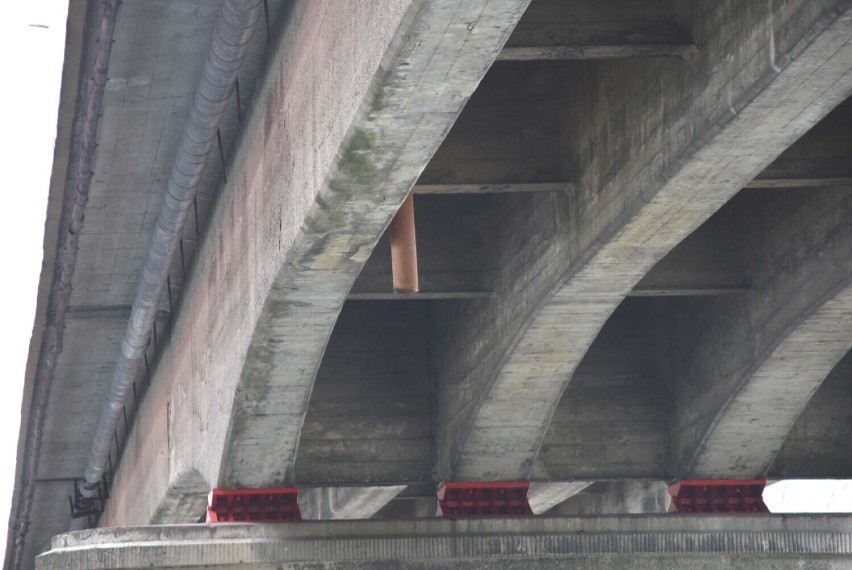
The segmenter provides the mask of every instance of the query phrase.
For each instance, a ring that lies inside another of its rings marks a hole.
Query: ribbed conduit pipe
[[[132,389],[151,331],[168,276],[168,271],[181,237],[187,215],[216,139],[218,127],[237,79],[237,75],[262,7],[262,0],[223,0],[201,78],[195,92],[188,119],[164,194],[163,202],[149,248],[142,276],[137,288],[126,332],[105,403],[98,419],[87,466],[84,473],[83,494],[90,497],[96,496],[99,483],[103,477],[115,431],[124,406]]]
[[[33,393],[30,406],[29,425],[24,446],[25,456],[22,472],[22,486],[12,538],[11,569],[18,570],[21,566],[32,507],[45,417],[57,358],[62,349],[62,341],[65,313],[71,293],[71,281],[76,262],[79,233],[83,225],[84,212],[90,189],[98,123],[100,118],[119,0],[103,0],[101,19],[90,86],[86,94],[86,110],[80,128],[80,147],[78,151],[75,175],[73,202],[62,218],[60,242],[48,299],[47,320],[43,334],[33,386]]]

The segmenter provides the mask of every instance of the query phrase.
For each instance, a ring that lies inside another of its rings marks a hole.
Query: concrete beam
[[[694,60],[697,55],[697,47],[692,44],[622,44],[620,45],[580,45],[507,47],[503,49],[498,57],[498,61],[517,61],[526,62],[546,60],[551,61],[586,60],[621,58],[650,57],[672,57],[690,61]]]
[[[643,65],[608,62],[600,68],[588,67],[574,85],[589,97],[580,99],[575,130],[589,134],[578,138],[591,144],[624,139],[634,142],[613,148],[603,161],[582,142],[575,150],[579,169],[578,188],[564,221],[565,232],[547,243],[533,271],[502,291],[500,309],[479,319],[470,328],[502,330],[507,341],[494,343],[485,351],[465,355],[462,341],[448,338],[446,359],[464,363],[468,376],[445,386],[442,396],[441,467],[457,479],[527,478],[558,400],[584,354],[611,313],[653,266],[809,128],[852,93],[852,13],[849,2],[798,2],[787,3],[780,12],[768,5],[707,3],[699,5],[694,24],[703,49],[687,74],[681,62],[661,60]],[[613,90],[640,98],[599,103]],[[610,129],[622,129],[614,140]]]
[[[416,185],[418,226],[418,254],[422,287],[419,294],[408,296],[394,294],[391,289],[391,269],[387,236],[383,236],[361,273],[347,298],[351,301],[430,300],[486,300],[495,298],[496,276],[500,269],[494,246],[500,240],[501,210],[510,194],[539,193],[569,193],[577,190],[573,184],[529,183],[506,184],[452,184]],[[632,297],[651,297],[740,294],[750,290],[750,282],[741,258],[741,240],[723,228],[711,228],[710,231],[694,234],[680,244],[645,276],[628,295]]]
[[[731,215],[751,231],[744,243],[754,264],[754,293],[736,298],[686,302],[674,313],[673,343],[675,392],[674,443],[677,473],[683,478],[743,478],[763,476],[814,393],[852,346],[852,231],[848,214],[852,209],[852,195],[842,190],[824,189],[809,192],[754,190],[732,201],[719,215]]]
[[[576,185],[570,182],[516,183],[472,184],[416,184],[413,189],[414,194],[425,195],[468,194],[516,193],[533,192],[571,192],[576,189]]]
[[[311,524],[243,525],[193,525],[104,529],[59,535],[52,540],[51,549],[36,560],[37,570],[76,568],[100,569],[163,568],[335,568],[391,567],[416,569],[449,568],[485,568],[512,569],[523,567],[554,569],[568,566],[585,570],[648,570],[660,568],[701,568],[705,570],[755,570],[769,567],[784,570],[812,567],[817,559],[820,568],[843,568],[852,563],[852,537],[849,532],[851,521],[848,515],[748,516],[657,516],[452,520],[320,522]]]
[[[391,218],[504,43],[529,0],[501,0],[487,4],[388,0],[377,3],[297,3],[274,51],[270,71],[260,87],[206,233],[196,255],[194,275],[185,292],[172,343],[163,356],[116,479],[115,493],[147,498],[143,506],[113,499],[105,519],[111,524],[145,523],[174,485],[176,474],[193,469],[201,473],[210,486],[255,487],[293,483],[297,447],[315,375],[338,313],[353,282]]]
[[[380,292],[368,293],[364,292],[356,293],[351,293],[347,296],[347,300],[352,301],[405,301],[460,300],[485,299],[493,297],[493,292],[483,291],[459,291],[437,292],[424,291],[416,294],[411,294],[403,295],[391,292]]]
[[[750,182],[746,187],[752,189],[758,189],[762,188],[771,189],[804,188],[843,187],[852,187],[852,177],[834,177],[812,178],[764,178],[760,177]]]
[[[687,3],[654,0],[643,2],[624,3],[576,2],[569,4],[552,0],[534,0],[498,58],[502,61],[573,60],[643,57],[674,57],[692,60],[698,53],[691,39],[691,10]]]

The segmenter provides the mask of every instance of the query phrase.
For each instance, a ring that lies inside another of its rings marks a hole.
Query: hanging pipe
[[[75,172],[73,200],[60,226],[59,247],[48,299],[47,316],[34,379],[27,434],[24,448],[25,457],[22,469],[21,493],[12,536],[11,569],[16,570],[21,567],[38,469],[45,414],[48,403],[57,358],[62,349],[62,341],[65,313],[71,293],[71,282],[77,257],[78,237],[83,225],[84,212],[90,189],[98,123],[100,118],[119,0],[102,0],[102,15],[96,47],[91,83],[86,94],[86,110],[80,126],[80,145]]]
[[[187,122],[164,194],[163,202],[150,244],[141,279],[137,287],[130,317],[106,400],[99,416],[81,491],[85,497],[95,497],[104,473],[115,431],[124,406],[132,389],[151,331],[166,282],[171,261],[178,246],[188,212],[199,185],[210,153],[215,145],[218,127],[235,84],[237,74],[262,6],[262,0],[223,0],[200,81],[195,91]]]
[[[390,227],[391,254],[393,289],[397,294],[413,294],[419,292],[419,285],[417,257],[413,193],[411,193],[405,200],[392,220]]]

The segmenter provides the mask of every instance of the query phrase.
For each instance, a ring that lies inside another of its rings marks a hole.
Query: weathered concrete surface
[[[584,480],[579,482],[531,482],[528,494],[528,502],[533,513],[537,515],[544,513],[580,492],[592,483]]]
[[[652,56],[693,57],[697,52],[691,41],[692,3],[676,0],[649,0],[638,2],[566,2],[559,0],[533,0],[500,55],[500,60],[529,61],[547,59],[579,59]]]
[[[37,559],[38,570],[161,568],[250,568],[277,569],[394,567],[399,568],[559,568],[570,567],[590,570],[679,568],[698,569],[842,569],[852,564],[852,520],[847,516],[664,516],[488,519],[473,520],[375,521],[265,525],[212,525],[144,527],[70,533],[54,537],[51,550]]]
[[[123,460],[106,517],[108,525],[147,522],[182,474],[200,472],[209,486],[261,486],[293,482],[297,446],[317,367],[333,326],[351,284],[393,214],[494,58],[526,5],[527,0],[500,0],[482,4],[388,0],[382,2],[300,3],[295,6],[262,85],[200,249],[192,280],[185,293],[171,344],[164,353]],[[175,520],[196,520],[194,513],[175,513]],[[202,496],[206,488],[191,491]]]
[[[497,54],[525,8],[527,0],[502,0],[484,5],[453,2],[418,2],[409,7],[382,64],[382,73],[378,75],[342,149],[338,152],[339,160],[302,223],[303,231],[294,237],[285,266],[275,279],[256,328],[238,389],[221,479],[227,485],[254,486],[292,481],[299,438],[314,378],[333,325],[348,291],[377,240]],[[370,4],[371,13],[380,14],[383,9]]]
[[[299,497],[299,506],[303,520],[344,520],[367,519],[374,515],[406,488],[405,484],[398,486],[370,487],[365,488],[353,487],[300,488]]]
[[[70,286],[71,292],[47,405],[37,473],[26,474],[36,485],[22,560],[28,567],[54,534],[68,530],[72,478],[81,476],[89,453],[94,426],[129,315],[129,311],[177,143],[210,40],[219,4],[197,0],[153,0],[123,3],[118,10],[99,127],[93,171],[82,228],[78,230],[78,252]],[[67,220],[78,181],[75,171],[80,142],[80,123],[85,114],[85,95],[91,84],[92,61],[101,20],[101,2],[70,1],[58,127],[45,229],[43,270],[40,285],[40,297],[29,358],[22,421],[22,434],[33,430],[36,418],[29,406],[35,364],[44,357],[39,348],[47,310],[46,297],[54,275],[54,262],[65,241],[56,239]],[[261,29],[251,41],[240,77],[244,102],[250,98],[259,58],[267,38]],[[212,156],[198,196],[199,216],[202,220],[223,168],[218,152]],[[227,153],[237,125],[236,104],[220,126],[224,148]],[[156,323],[159,343],[168,324],[170,302],[164,297]],[[170,275],[171,292],[176,295],[184,277],[179,259]],[[126,407],[130,419],[138,401],[134,396]],[[273,16],[282,2],[273,0],[268,3]],[[194,237],[197,230],[193,219],[187,230]],[[116,435],[119,441],[126,435],[123,424]],[[157,342],[152,342],[148,355],[153,358]],[[14,481],[26,478],[19,472]]]
[[[673,403],[666,362],[668,345],[666,299],[631,299],[621,304],[604,326],[577,369],[571,382],[560,399],[545,436],[532,473],[532,480],[582,480],[642,478],[665,478],[669,467],[670,421]]]
[[[457,337],[444,343],[456,352],[445,357],[466,375],[442,382],[440,456],[443,475],[459,479],[527,478],[555,407],[575,368],[612,311],[657,261],[704,221],[780,153],[852,92],[852,19],[848,2],[796,2],[775,5],[746,2],[701,2],[696,5],[694,31],[699,54],[693,66],[671,61],[610,62],[578,65],[573,86],[578,99],[572,125],[579,141],[574,148],[578,171],[578,191],[550,207],[566,209],[559,231],[542,245],[536,264],[512,275],[491,308],[470,323],[466,331],[501,330],[501,339],[486,348]],[[543,236],[534,234],[526,248],[506,254],[523,261]]]
[[[675,392],[674,447],[678,475],[688,478],[717,477],[748,477],[763,476],[816,389],[852,346],[852,196],[846,188],[797,190],[749,190],[724,209],[747,230],[743,246],[752,266],[753,293],[735,298],[686,301],[675,314],[673,338]]]
[[[800,478],[849,478],[852,473],[852,381],[852,353],[847,353],[821,385],[797,420],[769,470],[768,477],[775,479]]]
[[[629,480],[625,481],[601,481],[590,485],[552,510],[550,514],[556,516],[648,514],[668,512],[671,501],[668,492],[668,486],[664,481]]]
[[[428,308],[425,302],[346,302],[335,326],[316,378],[309,406],[302,429],[295,471],[300,486],[333,486],[396,485],[408,482],[432,482],[432,411],[429,376]]]

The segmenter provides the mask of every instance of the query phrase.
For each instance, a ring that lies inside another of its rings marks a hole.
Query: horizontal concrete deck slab
[[[593,569],[650,568],[730,569],[775,568],[849,568],[852,563],[852,516],[779,516],[775,515],[703,516],[654,515],[648,516],[442,520],[329,522],[253,525],[193,525],[103,529],[59,535],[53,539],[52,549],[37,559],[38,570],[65,568],[352,568],[383,567],[406,568],[545,568],[565,567]]]

